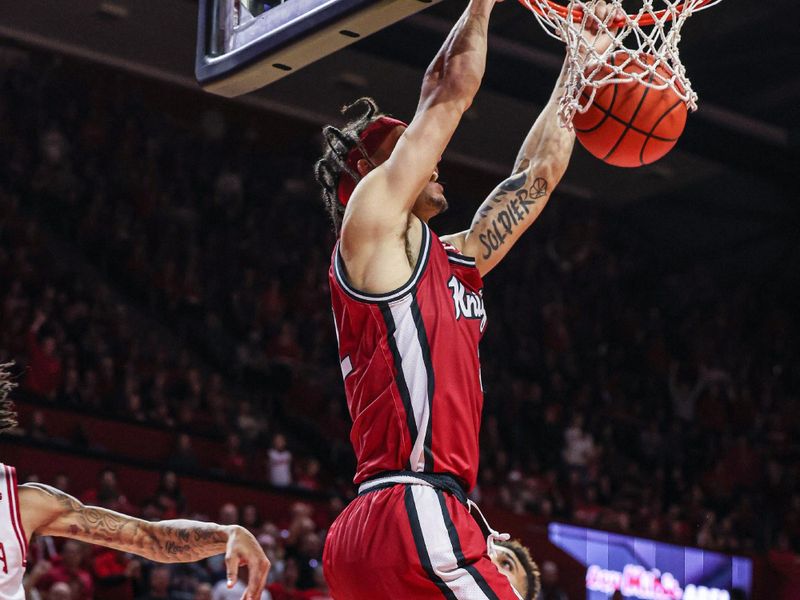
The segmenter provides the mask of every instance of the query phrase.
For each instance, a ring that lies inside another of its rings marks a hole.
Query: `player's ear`
[[[374,167],[372,163],[363,158],[358,160],[357,165],[357,169],[360,176],[363,177],[371,171]]]

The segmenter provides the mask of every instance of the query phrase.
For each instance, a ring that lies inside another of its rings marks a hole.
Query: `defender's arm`
[[[244,598],[259,599],[270,565],[256,539],[246,530],[238,526],[227,526],[190,520],[170,520],[158,522],[149,522],[100,507],[86,506],[75,498],[55,488],[41,484],[25,484],[18,487],[22,517],[27,531],[45,535],[65,537],[133,553],[155,561],[167,563],[196,561],[210,556],[225,553],[229,585],[236,581],[239,564],[247,564],[249,568],[249,582]]]

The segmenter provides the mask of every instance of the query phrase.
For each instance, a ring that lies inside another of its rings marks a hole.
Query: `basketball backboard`
[[[201,86],[208,91],[228,97],[244,94],[269,84],[366,36],[382,29],[435,3],[440,0],[268,0],[199,0],[196,68],[196,77]]]

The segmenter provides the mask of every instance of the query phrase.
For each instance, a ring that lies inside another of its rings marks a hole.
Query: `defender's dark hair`
[[[16,386],[11,377],[10,369],[13,365],[13,363],[0,364],[0,433],[15,428],[18,424],[17,419],[17,415],[14,404],[9,398],[10,393]]]
[[[361,178],[347,164],[347,156],[358,144],[360,135],[373,121],[382,116],[375,101],[368,97],[363,97],[342,108],[342,115],[357,109],[361,112],[356,118],[350,121],[341,129],[329,125],[324,127],[322,131],[325,143],[323,150],[323,155],[316,163],[314,169],[316,178],[322,189],[322,197],[337,235],[341,226],[344,209],[338,198],[337,190],[340,178],[343,172],[349,174],[356,182]]]
[[[508,541],[496,541],[495,544],[513,552],[522,566],[526,574],[527,580],[527,592],[524,597],[524,600],[535,600],[538,596],[541,590],[541,575],[537,564],[532,558],[529,549],[518,540],[512,540]]]

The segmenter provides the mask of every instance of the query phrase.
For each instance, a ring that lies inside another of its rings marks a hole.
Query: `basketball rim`
[[[525,7],[530,8],[543,16],[547,14],[545,6],[548,6],[562,18],[566,19],[570,10],[568,7],[553,0],[519,0]],[[670,21],[673,17],[673,12],[665,9],[653,13],[648,11],[638,14],[627,14],[627,20],[634,21],[640,26],[649,26],[654,24],[658,21]],[[679,14],[683,11],[687,4],[692,4],[694,12],[700,10],[712,3],[715,3],[719,0],[702,0],[696,3],[686,0],[675,7],[674,14]],[[571,17],[573,22],[578,23],[583,19],[583,8],[580,6],[572,9]],[[621,17],[612,24],[622,25],[625,22]]]

